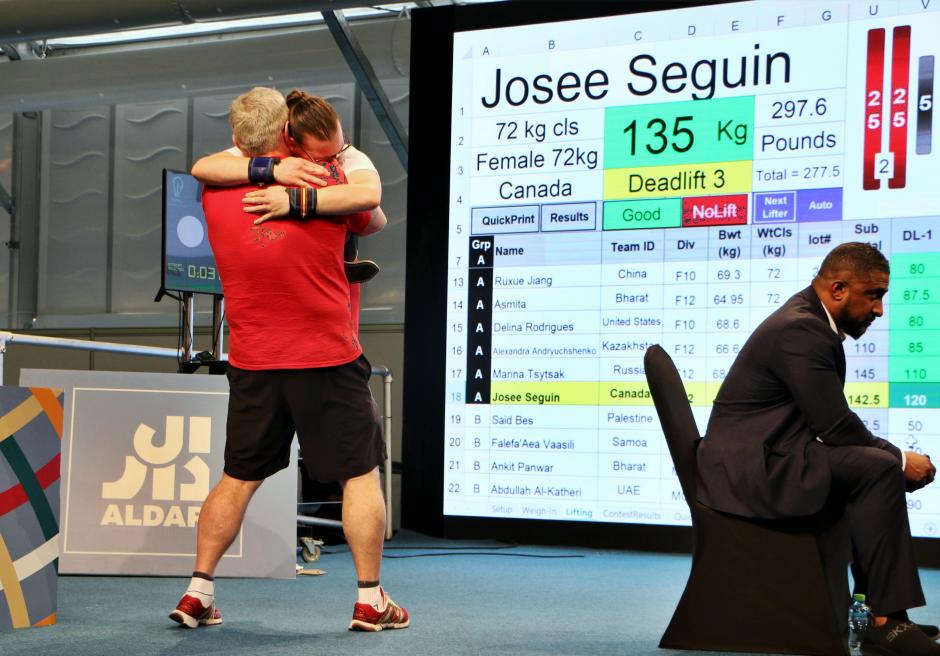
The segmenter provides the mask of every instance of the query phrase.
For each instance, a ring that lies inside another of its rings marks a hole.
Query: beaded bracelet
[[[317,203],[316,196],[316,189],[309,187],[291,187],[287,189],[291,213],[301,218],[305,218],[316,213],[316,207]]]

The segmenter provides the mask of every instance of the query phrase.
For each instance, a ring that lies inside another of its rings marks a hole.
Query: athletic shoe
[[[206,626],[222,624],[222,616],[213,599],[207,608],[200,600],[187,594],[181,598],[175,610],[170,613],[169,618],[188,628],[195,628],[201,625]]]
[[[934,625],[922,624],[914,624],[926,635],[930,638],[936,640],[940,637],[940,627]]]
[[[879,627],[869,626],[862,644],[862,653],[866,656],[935,656],[940,655],[940,645],[932,640],[913,623],[888,619],[886,624]]]
[[[370,604],[355,603],[353,617],[348,629],[358,631],[376,632],[385,629],[402,629],[409,626],[409,616],[407,610],[399,606],[387,596],[383,590],[382,595],[386,603],[385,611],[379,611]]]
[[[344,261],[345,274],[349,283],[354,284],[367,282],[376,276],[380,270],[379,266],[373,261],[369,260],[357,260],[353,261]]]

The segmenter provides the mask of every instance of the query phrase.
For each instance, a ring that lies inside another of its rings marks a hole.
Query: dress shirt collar
[[[844,342],[846,335],[839,330],[835,323],[833,318],[823,302],[822,305],[830,326],[834,332],[838,335],[841,340]]]

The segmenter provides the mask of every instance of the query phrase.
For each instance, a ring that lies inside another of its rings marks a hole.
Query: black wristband
[[[308,187],[289,187],[287,190],[291,214],[295,215],[299,218],[305,218],[314,214],[315,210],[316,194],[315,189]]]
[[[296,187],[288,187],[286,190],[288,195],[289,201],[290,213],[301,218],[300,215],[300,201],[299,199],[300,189]]]
[[[280,162],[280,158],[274,157],[254,157],[249,160],[248,178],[250,183],[267,184],[275,183],[274,170],[274,166]]]

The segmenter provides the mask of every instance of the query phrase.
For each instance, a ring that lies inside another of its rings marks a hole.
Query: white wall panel
[[[63,110],[46,113],[44,125],[46,145],[44,152],[39,255],[38,312],[91,313],[106,312],[107,298],[110,202],[111,127],[111,108],[106,106],[80,110]]]
[[[188,143],[188,103],[184,100],[119,105],[115,108],[114,171],[111,312],[154,312],[153,298],[160,286],[162,206],[162,168],[186,170]]]

